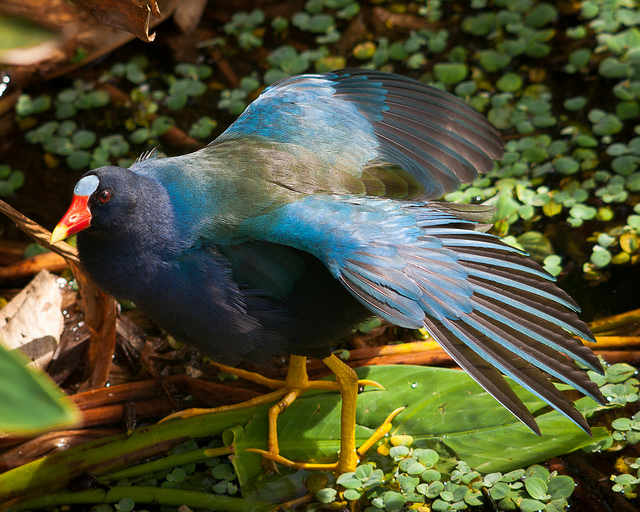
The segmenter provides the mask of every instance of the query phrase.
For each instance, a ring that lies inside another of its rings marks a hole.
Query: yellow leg
[[[306,371],[306,357],[294,355],[291,355],[286,380],[271,379],[256,373],[217,363],[213,363],[221,370],[239,377],[275,390],[285,387],[303,387],[310,389],[337,391],[338,388],[335,382],[329,381],[309,381]],[[358,386],[371,386],[385,389],[378,383],[371,380],[362,379],[358,381]],[[339,359],[333,355],[322,361],[332,358]]]
[[[306,371],[306,357],[291,355],[286,380],[271,379],[256,373],[216,363],[212,363],[223,371],[233,374],[239,377],[275,390],[276,391],[246,401],[241,403],[213,408],[196,408],[186,409],[169,415],[162,419],[159,423],[179,418],[185,418],[205,414],[259,406],[283,399],[293,389],[303,389],[289,402],[291,403],[299,396],[308,389],[335,391],[340,391],[339,385],[333,381],[309,380]],[[359,386],[371,386],[385,389],[374,381],[364,379],[357,382]],[[286,409],[285,405],[282,410]]]
[[[162,423],[171,420],[182,418],[187,418],[204,414],[215,413],[224,411],[241,409],[245,408],[256,407],[281,399],[287,392],[285,388],[251,399],[241,403],[211,408],[195,408],[187,409],[173,413],[161,419],[158,423]]]
[[[269,450],[249,449],[248,451],[259,453],[268,459],[283,465],[297,469],[333,471],[339,474],[355,471],[360,457],[378,441],[390,431],[392,419],[404,409],[404,407],[397,409],[391,413],[374,433],[360,448],[356,449],[355,429],[356,425],[356,411],[358,388],[360,382],[355,371],[334,355],[330,355],[322,361],[336,374],[336,384],[342,400],[340,450],[338,461],[325,464],[315,463],[295,462],[280,456],[277,443],[277,416],[301,394],[302,388],[294,389],[269,411]],[[299,382],[307,381],[306,368],[303,375],[298,375]],[[300,367],[293,370],[300,371]]]
[[[336,464],[335,472],[342,473],[355,471],[358,461],[356,450],[355,427],[356,429],[356,412],[358,388],[358,377],[354,370],[338,358],[333,354],[322,361],[333,371],[336,376],[336,383],[338,383],[342,401],[341,416],[341,427],[340,450],[339,458]]]
[[[306,357],[291,355],[286,380],[282,381],[264,377],[258,374],[222,365],[216,365],[222,370],[273,389],[275,391],[239,404],[208,409],[190,409],[178,412],[164,418],[161,422],[180,417],[184,418],[202,414],[249,407],[254,407],[277,401],[270,409],[268,415],[269,427],[268,450],[248,449],[272,461],[297,469],[324,470],[340,473],[354,471],[361,456],[390,430],[392,420],[403,408],[393,411],[376,431],[360,448],[356,449],[355,429],[356,423],[356,410],[358,389],[359,385],[370,385],[383,389],[378,383],[368,380],[359,380],[354,370],[333,354],[322,360],[336,376],[336,381],[309,381],[306,368]],[[301,395],[308,389],[339,391],[342,398],[340,454],[337,462],[326,464],[308,463],[291,461],[279,455],[277,432],[277,420],[279,415]]]

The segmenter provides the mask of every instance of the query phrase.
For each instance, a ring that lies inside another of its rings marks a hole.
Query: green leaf
[[[617,117],[612,114],[606,114],[600,117],[595,123],[593,127],[593,133],[597,135],[612,135],[620,132],[623,128],[623,124]]]
[[[399,493],[392,491],[387,491],[383,497],[385,508],[386,511],[390,511],[399,510],[404,506],[406,500],[404,496]]]
[[[70,169],[75,170],[79,170],[83,169],[88,168],[91,161],[91,154],[86,151],[77,151],[67,157],[66,161]]]
[[[494,222],[499,221],[508,220],[511,216],[514,221],[517,217],[513,215],[517,212],[521,205],[518,201],[514,199],[512,193],[505,187],[499,194],[497,194],[484,203],[486,204],[496,206],[496,211],[493,218]]]
[[[637,370],[633,367],[625,363],[620,363],[614,365],[607,369],[606,375],[606,379],[608,383],[621,383],[625,381],[631,377],[637,374]]]
[[[635,431],[631,431],[626,433],[625,438],[628,444],[635,444],[639,442],[640,442],[640,432]]]
[[[363,489],[367,490],[376,487],[380,485],[384,479],[384,474],[381,469],[377,469],[372,472],[370,476],[363,485]]]
[[[424,482],[429,483],[434,482],[440,480],[441,476],[441,473],[437,471],[432,469],[428,469],[422,473],[421,478]]]
[[[449,491],[444,491],[440,493],[440,498],[444,500],[449,502],[453,500],[453,494]]]
[[[477,36],[485,36],[495,29],[495,24],[496,14],[488,12],[489,13],[483,13],[476,16],[469,16],[463,19],[461,27],[462,26],[463,31],[470,33]]]
[[[551,500],[556,500],[567,499],[573,492],[575,487],[575,483],[571,477],[564,475],[557,475],[550,478],[547,491]]]
[[[530,496],[537,500],[544,499],[547,494],[547,482],[539,478],[534,477],[530,477],[525,479],[524,483],[526,489]]]
[[[482,496],[482,492],[470,490],[466,495],[464,499],[465,503],[473,507],[481,506],[483,503]]]
[[[134,144],[141,144],[145,142],[152,136],[151,132],[148,128],[142,127],[144,128],[139,128],[135,130],[131,133],[129,137],[130,141]]]
[[[496,86],[499,90],[507,92],[514,92],[518,90],[522,87],[523,82],[521,77],[518,73],[509,72],[504,75],[496,82]]]
[[[459,501],[464,500],[464,499],[469,491],[469,488],[463,485],[459,485],[453,492],[453,501]]]
[[[116,505],[117,510],[119,510],[123,512],[129,512],[133,510],[135,506],[135,502],[132,498],[128,497],[125,497],[120,500]]]
[[[77,130],[72,137],[72,141],[75,146],[79,148],[85,149],[90,148],[94,144],[96,140],[96,136],[94,132],[87,130]]]
[[[59,124],[58,130],[58,134],[62,137],[69,137],[76,131],[77,127],[77,123],[72,120],[66,120]]]
[[[614,57],[607,57],[600,62],[599,69],[599,74],[606,78],[619,78],[624,77],[630,74],[632,70],[631,66],[629,64],[622,62],[618,59]]]
[[[559,413],[551,412],[536,416],[543,434],[540,438],[526,428],[461,370],[404,366],[359,368],[359,377],[374,380],[384,386],[386,390],[368,389],[358,396],[356,438],[358,444],[363,443],[395,408],[403,404],[407,408],[393,420],[391,435],[412,435],[417,446],[441,444],[481,472],[508,471],[586,446],[607,436],[605,429],[595,427],[593,439]],[[123,455],[132,452],[148,458],[150,446],[163,445],[168,439],[204,437],[228,429],[223,437],[225,444],[233,444],[235,451],[233,463],[240,482],[243,486],[249,478],[261,474],[259,454],[247,452],[245,448],[267,448],[267,417],[270,404],[258,408],[203,415],[144,427],[128,435],[111,436],[55,454],[0,475],[0,502],[9,491],[12,497],[30,495],[56,485],[64,487],[69,479],[89,471],[100,475],[135,459]],[[282,413],[278,421],[279,443],[282,455],[297,460],[333,461],[339,448],[340,422],[340,398],[338,393],[310,390]],[[534,415],[548,406],[544,402],[519,387],[515,391]],[[581,411],[594,411],[603,408],[590,399],[582,398],[575,403]],[[385,496],[384,507],[389,510],[403,500]],[[429,484],[428,490],[439,491],[429,497],[435,498],[444,488],[440,481]],[[284,470],[283,474],[299,479],[300,472]],[[284,496],[290,496],[291,486],[280,488]],[[31,478],[37,467],[38,479]]]
[[[0,432],[14,434],[40,432],[70,427],[79,424],[82,420],[82,416],[75,405],[46,374],[25,366],[29,362],[15,351],[9,351],[0,344]]]
[[[523,469],[519,469],[511,471],[503,476],[500,480],[502,482],[512,483],[521,480],[522,478],[525,474],[525,470]]]
[[[556,171],[557,172],[564,175],[568,175],[576,173],[579,169],[579,163],[572,158],[568,157],[559,157],[554,160],[553,164]]]
[[[391,448],[389,454],[391,458],[395,459],[399,459],[408,456],[410,452],[410,450],[407,446],[401,445],[399,446],[395,446]]]
[[[361,496],[360,492],[354,489],[347,489],[344,493],[344,497],[345,499],[350,501],[354,500],[358,500]]]
[[[56,106],[56,110],[55,115],[57,119],[66,119],[72,117],[77,113],[77,109],[71,104],[60,103]]]
[[[583,96],[579,96],[571,98],[565,100],[563,106],[568,110],[574,111],[581,110],[587,104],[587,99]]]
[[[415,462],[409,466],[406,471],[408,475],[419,475],[423,473],[426,469],[424,465],[418,462]]]
[[[25,175],[22,171],[18,170],[14,170],[8,178],[7,183],[15,190],[23,186],[25,181]]]
[[[586,67],[588,65],[592,55],[591,51],[587,48],[582,48],[572,52],[569,56],[569,62],[574,68],[579,69]]]
[[[67,103],[72,103],[78,98],[79,90],[71,88],[67,88],[59,92],[56,98],[58,102]]]
[[[616,115],[622,120],[628,120],[637,119],[640,115],[640,103],[633,101],[624,102],[624,101],[617,104],[615,110]]]
[[[443,499],[438,499],[433,502],[432,506],[432,510],[437,512],[451,510],[451,504],[446,501],[441,500]]]
[[[478,52],[478,58],[481,66],[488,72],[495,72],[506,67],[510,63],[511,59],[509,55],[492,50],[486,50]]]
[[[408,457],[399,462],[398,466],[401,471],[406,472],[410,466],[414,464],[417,461],[412,457]]]
[[[419,462],[423,464],[428,467],[432,467],[439,459],[439,455],[435,450],[429,449],[415,449],[414,452],[414,456],[416,456]]]
[[[107,91],[101,90],[95,90],[88,92],[87,97],[88,101],[91,107],[97,108],[105,106],[109,104],[111,100],[110,96]]]
[[[561,260],[560,256],[553,254],[547,256],[543,261],[543,265],[545,269],[549,273],[554,276],[558,276],[562,271]]]
[[[489,489],[489,493],[492,499],[496,500],[500,500],[508,496],[511,491],[510,487],[506,483],[500,482]]]
[[[594,246],[594,252],[590,255],[590,260],[593,265],[598,268],[602,268],[607,266],[611,261],[612,256],[610,252],[606,249],[599,246]]]
[[[425,495],[429,498],[434,498],[438,496],[444,489],[444,484],[440,481],[434,481],[428,485],[427,490]]]
[[[627,176],[633,173],[637,169],[640,162],[640,157],[632,155],[625,155],[616,157],[612,162],[611,165],[612,170],[616,173],[623,176]]]
[[[361,465],[356,468],[355,474],[356,478],[357,478],[363,481],[367,480],[372,474],[373,472],[373,468],[369,465]]]
[[[43,146],[43,150],[62,156],[66,156],[70,155],[76,151],[76,150],[69,139],[65,137],[51,137]]]
[[[453,85],[463,81],[466,77],[468,73],[468,66],[463,63],[441,63],[434,65],[433,69],[436,79],[446,85]]]
[[[325,13],[319,13],[311,17],[308,27],[305,29],[313,33],[318,33],[322,34],[328,32],[334,25],[334,19],[332,15]]]
[[[539,501],[530,499],[524,499],[520,502],[519,507],[521,512],[534,512],[546,509],[545,508],[545,504]]]
[[[354,472],[350,472],[340,475],[337,480],[337,483],[348,489],[357,489],[361,488],[362,484],[362,479],[357,477]]]
[[[554,20],[558,14],[558,10],[554,5],[547,3],[540,3],[533,8],[526,16],[523,22],[530,27],[536,28],[540,28]]]
[[[185,107],[187,103],[188,99],[187,95],[183,93],[176,93],[178,94],[169,95],[166,100],[167,107],[173,110],[179,110]]]
[[[597,210],[593,207],[588,206],[581,204],[576,204],[570,208],[570,212],[569,212],[571,216],[577,219],[584,220],[589,220],[595,217]]]

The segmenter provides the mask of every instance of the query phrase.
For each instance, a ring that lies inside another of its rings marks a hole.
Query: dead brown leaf
[[[44,368],[50,360],[59,342],[64,325],[64,318],[61,310],[62,302],[62,293],[57,281],[57,277],[43,270],[26,287],[3,308],[0,320],[0,343],[10,350],[19,350],[31,361],[30,366],[40,368]]]
[[[92,14],[97,21],[104,25],[119,29],[124,30],[134,35],[143,41],[150,42],[155,39],[155,33],[149,34],[149,29],[152,18],[158,22],[162,17],[159,6],[155,0],[102,0],[98,1],[92,0],[72,0],[74,4],[84,8]]]

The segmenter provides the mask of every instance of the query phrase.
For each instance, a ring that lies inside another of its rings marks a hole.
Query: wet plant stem
[[[101,484],[138,476],[163,470],[169,468],[177,467],[185,464],[203,462],[209,458],[225,455],[233,454],[233,448],[228,446],[217,448],[205,448],[198,450],[169,456],[121,470],[114,473],[107,474],[97,480]]]
[[[77,492],[62,492],[45,495],[25,501],[15,506],[16,510],[23,510],[60,505],[85,504],[116,503],[125,498],[131,498],[137,504],[152,504],[170,506],[181,506],[185,505],[190,508],[204,508],[213,510],[259,512],[275,509],[277,507],[271,504],[224,496],[219,496],[198,491],[136,486],[120,486],[107,489],[93,489]]]

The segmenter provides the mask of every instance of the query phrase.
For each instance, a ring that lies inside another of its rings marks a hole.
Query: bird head
[[[51,243],[55,243],[92,226],[99,225],[101,217],[109,216],[110,210],[117,209],[117,203],[122,202],[117,185],[119,180],[112,179],[124,170],[119,168],[103,167],[86,173],[76,184],[71,205],[63,217],[52,232]]]
[[[75,187],[71,205],[52,233],[51,244],[83,231],[97,238],[110,238],[114,241],[121,240],[133,233],[141,240],[152,234],[158,236],[157,230],[162,229],[172,215],[166,191],[158,182],[138,175],[130,170],[112,166],[108,166],[92,170],[82,176]]]

